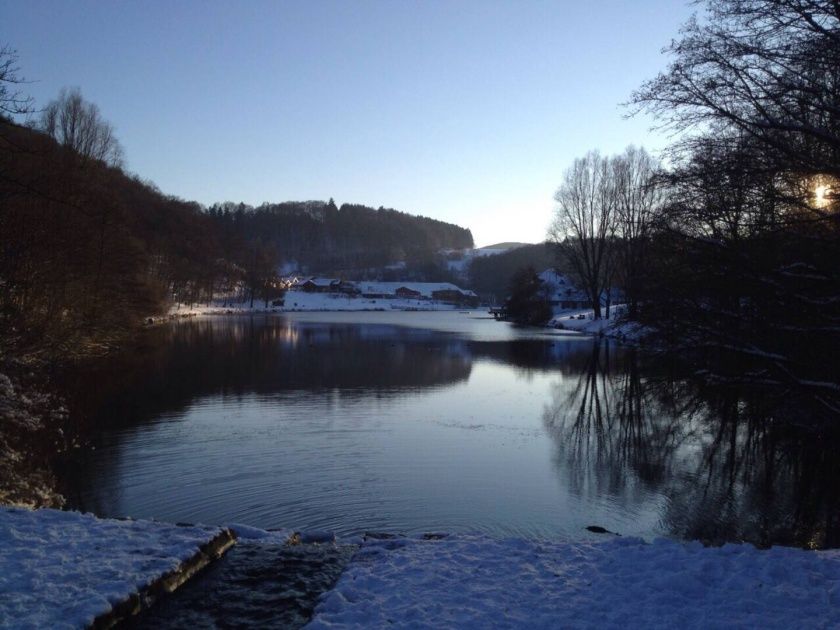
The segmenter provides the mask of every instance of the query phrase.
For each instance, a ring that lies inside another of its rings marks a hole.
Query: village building
[[[402,286],[397,288],[395,292],[396,297],[406,299],[420,299],[422,296],[421,292],[406,286]]]
[[[538,275],[546,298],[551,307],[556,310],[579,310],[591,307],[591,302],[587,294],[575,286],[568,277],[552,269],[547,269]]]
[[[554,310],[580,310],[592,308],[591,299],[587,293],[575,286],[571,279],[553,269],[548,269],[538,274],[546,299]],[[605,306],[608,300],[615,304],[621,300],[622,296],[620,290],[614,289],[608,293],[604,291],[601,297],[601,304]]]
[[[341,280],[337,285],[331,285],[333,292],[337,292],[349,296],[358,296],[361,292],[357,285],[353,282]]]
[[[479,306],[479,298],[473,291],[463,289],[451,283],[405,282],[348,281],[329,278],[311,277],[297,281],[291,288],[295,290],[313,293],[324,293],[341,294],[349,296],[359,296],[369,299],[403,299],[436,301],[458,306],[471,308]]]
[[[453,285],[453,288],[443,288],[432,291],[432,299],[443,302],[458,305],[467,306],[473,304],[478,305],[478,299],[474,292],[461,290]]]
[[[337,279],[312,277],[304,280],[298,281],[293,288],[307,292],[327,293],[332,292],[337,292],[341,284],[341,281]]]

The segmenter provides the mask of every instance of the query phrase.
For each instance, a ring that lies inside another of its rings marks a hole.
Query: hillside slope
[[[207,211],[222,231],[248,241],[258,241],[273,248],[281,261],[296,263],[298,267],[312,273],[378,268],[401,263],[409,265],[429,264],[439,260],[440,250],[472,248],[473,239],[470,231],[457,225],[381,207],[377,209],[359,204],[344,204],[338,207],[331,201],[316,201],[267,203],[255,208],[229,203],[214,205]]]

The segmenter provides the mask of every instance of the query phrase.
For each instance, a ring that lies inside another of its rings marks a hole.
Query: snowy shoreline
[[[840,550],[816,551],[781,547],[759,550],[747,543],[705,548],[700,542],[654,541],[610,536],[602,541],[536,541],[520,539],[496,539],[478,535],[368,536],[338,541],[321,531],[290,536],[289,531],[273,532],[232,524],[240,545],[255,542],[283,545],[309,541],[324,545],[355,545],[359,547],[334,587],[322,594],[308,628],[425,627],[599,627],[616,628],[639,627],[836,627],[840,622]],[[171,525],[156,522],[104,519],[81,513],[4,507],[0,509],[0,627],[83,627],[120,606],[136,591],[177,569],[227,528]]]
[[[605,316],[600,319],[594,319],[594,313],[592,309],[572,310],[558,312],[545,324],[549,328],[614,339],[626,344],[639,345],[653,332],[646,327],[636,322],[626,320],[626,305],[620,304],[612,307],[609,318]]]
[[[332,312],[357,311],[361,312],[380,311],[443,311],[464,310],[459,306],[439,301],[424,299],[394,298],[375,298],[355,297],[332,293],[310,293],[302,291],[291,291],[286,294],[283,306],[258,303],[252,307],[244,303],[229,304],[225,301],[217,300],[208,305],[173,305],[164,318],[173,318],[203,315],[262,314],[293,312]]]
[[[167,315],[147,318],[147,324],[159,324],[180,319],[200,316],[261,315],[316,312],[441,312],[464,311],[490,313],[489,307],[467,308],[446,303],[426,300],[354,298],[335,294],[325,294],[294,292],[288,297],[284,306],[244,306],[240,304],[227,306],[216,303],[209,305],[177,305],[170,308]],[[558,311],[545,325],[535,328],[546,328],[584,335],[610,338],[624,343],[638,345],[651,331],[637,323],[623,319],[625,312],[622,304],[612,308],[611,317],[595,320],[591,309]]]

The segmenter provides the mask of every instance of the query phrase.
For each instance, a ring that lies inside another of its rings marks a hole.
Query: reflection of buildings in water
[[[283,320],[279,325],[272,327],[269,332],[269,338],[274,342],[289,346],[296,346],[300,341],[300,333],[298,327],[291,325],[291,323]]]
[[[571,492],[593,497],[606,495],[631,507],[652,492],[664,497],[661,520],[666,532],[677,537],[710,541],[745,540],[762,545],[777,543],[811,546],[838,546],[840,525],[838,462],[816,435],[776,421],[775,410],[766,408],[760,393],[730,389],[698,389],[687,379],[644,372],[635,353],[611,354],[609,346],[595,343],[586,366],[574,380],[560,380],[542,418],[556,445],[555,463],[561,476],[569,481]]]

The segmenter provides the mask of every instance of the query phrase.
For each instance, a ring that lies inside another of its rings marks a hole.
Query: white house
[[[575,286],[568,277],[552,269],[546,269],[538,275],[546,295],[547,300],[553,308],[563,310],[575,310],[588,308],[592,305],[586,293]]]

